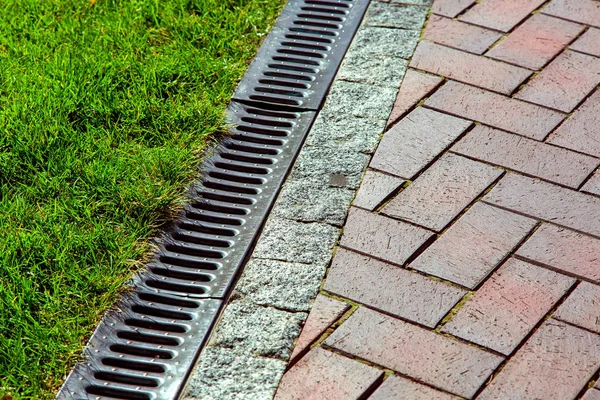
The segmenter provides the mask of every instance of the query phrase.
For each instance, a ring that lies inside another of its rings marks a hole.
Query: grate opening
[[[314,80],[311,77],[303,75],[285,73],[281,72],[277,72],[269,71],[264,73],[265,76],[279,77],[280,78],[293,79],[306,81],[310,81]],[[295,46],[293,47],[299,47],[306,48],[308,47],[302,46]]]
[[[138,305],[133,305],[131,308],[133,312],[143,315],[176,320],[183,320],[188,321],[194,319],[190,314],[182,312],[164,309],[155,308],[146,306]]]
[[[282,99],[268,96],[256,95],[252,95],[251,94],[250,99],[258,101],[262,101],[278,103],[289,105],[293,105],[298,106],[301,104],[299,101],[297,101],[286,99]]]
[[[287,48],[277,49],[277,53],[313,58],[324,59],[325,55],[319,52],[314,51],[312,52],[307,51],[297,50]],[[300,88],[308,89],[310,85],[304,84],[298,84]],[[289,83],[290,82],[278,81],[274,81],[277,82]],[[290,47],[296,47],[295,45]],[[259,82],[263,82],[260,79]]]
[[[200,225],[188,222],[180,222],[178,225],[180,228],[191,231],[213,235],[231,237],[236,235],[238,231],[227,229],[205,226],[206,225]]]
[[[259,167],[244,165],[240,165],[232,163],[216,162],[215,166],[224,170],[226,170],[250,174],[267,175],[271,172],[269,169]],[[241,214],[238,212],[232,212],[232,214],[236,214],[245,215],[246,213]]]
[[[237,127],[237,130],[244,132],[254,133],[263,135],[274,136],[285,137],[289,135],[289,131],[283,130],[278,130],[262,128],[255,127],[249,126],[241,125]]]
[[[198,195],[203,198],[217,201],[226,202],[234,204],[251,205],[256,202],[251,198],[240,196],[241,195],[235,196],[231,196],[223,194],[210,192],[206,191],[198,191]]]
[[[260,190],[256,188],[243,186],[238,186],[225,184],[221,182],[217,182],[207,179],[202,182],[205,187],[212,189],[238,193],[245,194],[256,195],[260,193]],[[244,147],[243,145],[238,147]]]
[[[289,39],[301,40],[314,42],[321,43],[333,44],[334,40],[333,39],[317,37],[303,35],[293,34],[286,34],[285,37]],[[316,73],[316,72],[317,71],[306,68],[305,67],[303,72]]]
[[[316,74],[317,70],[313,68],[302,67],[298,66],[292,66],[281,64],[268,64],[269,68],[286,70],[303,73]],[[288,35],[291,36],[296,37],[296,35]]]
[[[299,16],[298,17],[309,19],[320,20],[338,22],[344,22],[346,18],[329,15],[313,14],[305,13],[301,13],[297,15]]]
[[[231,242],[220,240],[208,238],[198,235],[189,234],[184,232],[176,232],[171,236],[175,239],[180,241],[209,246],[213,247],[228,248],[232,246]]]
[[[227,214],[236,215],[247,215],[249,211],[244,208],[239,208],[219,205],[212,203],[195,202],[190,205],[196,209],[207,211]],[[218,166],[222,168],[224,167]]]
[[[293,127],[293,123],[287,121],[275,120],[269,120],[253,117],[244,117],[240,120],[250,123],[274,127],[286,127],[290,128]],[[304,84],[300,84],[302,88],[307,88],[308,86]],[[271,81],[264,81],[267,82],[273,82]]]
[[[307,4],[313,4],[317,5],[335,7],[350,8],[350,5],[345,3],[337,2],[324,1],[316,0],[305,0],[306,5]]]
[[[158,331],[178,333],[183,333],[187,332],[186,327],[180,325],[172,324],[161,323],[153,321],[146,319],[136,319],[133,318],[125,320],[125,324],[129,326],[134,327],[152,330]],[[122,357],[117,360],[124,360]]]
[[[302,20],[296,20],[292,23],[296,25],[308,26],[319,27],[329,29],[341,29],[342,27],[341,25],[337,24],[328,23],[322,22],[317,22]]]
[[[129,391],[115,388],[111,388],[106,386],[99,386],[94,385],[86,387],[85,391],[89,394],[127,400],[152,400],[149,394],[136,391]]]
[[[300,92],[299,92],[292,90],[288,90],[276,89],[268,87],[257,87],[256,86],[255,91],[265,93],[277,94],[287,96],[300,97],[304,97],[304,95]]]
[[[155,274],[161,276],[168,277],[185,280],[196,282],[209,282],[213,279],[209,276],[204,274],[198,273],[179,271],[167,268],[160,268],[154,267],[150,270]]]
[[[267,165],[271,165],[274,164],[274,160],[269,158],[256,157],[244,155],[233,153],[221,153],[220,156],[225,159],[235,161]],[[247,204],[252,204],[251,202]]]
[[[155,358],[168,360],[173,358],[174,354],[172,352],[168,351],[150,348],[140,347],[130,345],[116,344],[112,344],[109,348],[112,352],[154,359]]]
[[[152,344],[171,346],[177,346],[181,344],[181,340],[179,340],[173,337],[150,335],[138,332],[124,331],[117,331],[117,337],[128,340],[145,343]]]
[[[160,295],[153,293],[139,293],[138,296],[141,300],[147,301],[152,303],[156,303],[174,306],[178,307],[182,307],[194,309],[199,308],[199,305],[195,302],[191,301],[178,297],[169,297]]]
[[[302,7],[300,8],[304,11],[331,14],[345,15],[349,12],[344,10],[339,10],[335,8],[327,8],[312,6],[308,6],[306,7]]]
[[[308,59],[303,59],[287,56],[275,56],[271,58],[274,60],[289,63],[294,63],[304,65],[312,65],[317,66],[317,67],[321,65],[321,63],[317,61]],[[299,32],[303,32],[307,30],[296,30]]]
[[[201,212],[195,212],[191,210],[186,212],[186,217],[200,221],[219,224],[237,226],[241,226],[243,223],[243,221],[238,219],[221,217],[205,214]]]
[[[162,373],[166,372],[166,368],[162,365],[154,363],[148,363],[136,361],[129,360],[122,358],[118,358],[106,357],[101,360],[103,364],[107,366],[125,369],[139,371],[154,373]]]
[[[207,292],[206,288],[199,286],[197,286],[178,284],[169,281],[153,280],[147,280],[146,283],[149,287],[176,292],[201,295]]]
[[[157,387],[159,383],[156,379],[127,375],[110,372],[98,372],[94,374],[95,379],[103,380],[111,382],[120,383],[131,385],[143,386],[150,387]]]
[[[337,32],[333,32],[324,30],[320,30],[304,28],[299,28],[295,27],[297,28],[290,28],[290,31],[316,35],[323,36],[323,35],[328,36],[337,36]],[[315,65],[319,65],[318,63],[314,64],[308,60],[298,60],[301,62],[310,64]],[[274,59],[276,59],[275,56]]]
[[[176,253],[186,254],[192,256],[219,259],[223,258],[225,255],[223,252],[204,249],[205,248],[200,248],[188,246],[181,244],[169,244],[165,246],[166,250]]]
[[[247,110],[249,114],[253,114],[270,117],[284,119],[282,118],[289,119],[298,119],[298,114],[277,111],[273,111],[264,109],[254,108],[248,108]]]
[[[187,258],[166,256],[162,256],[158,259],[165,264],[177,267],[181,267],[185,268],[207,270],[213,270],[215,271],[220,269],[220,265],[216,263],[212,262],[195,260],[191,260]]]

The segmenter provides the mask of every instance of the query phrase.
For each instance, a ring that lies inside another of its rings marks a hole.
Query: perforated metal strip
[[[103,318],[86,347],[83,361],[72,370],[57,396],[62,399],[174,399],[178,396],[219,312],[255,242],[268,213],[320,107],[347,48],[363,16],[368,0],[305,0],[289,2],[240,84],[228,109],[228,118],[234,127],[201,165],[201,177],[190,189],[190,201],[179,216],[156,242],[158,250],[146,267],[133,278],[131,291]]]

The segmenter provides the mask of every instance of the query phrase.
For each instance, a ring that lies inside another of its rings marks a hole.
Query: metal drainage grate
[[[190,201],[181,214],[157,241],[158,250],[145,269],[133,277],[131,293],[124,295],[115,307],[104,316],[84,351],[84,361],[73,369],[58,394],[58,399],[173,399],[177,397],[243,264],[248,257],[267,215],[319,109],[348,46],[364,14],[369,0],[290,0],[236,91],[228,110],[228,119],[234,127],[201,166],[202,177],[190,190]]]

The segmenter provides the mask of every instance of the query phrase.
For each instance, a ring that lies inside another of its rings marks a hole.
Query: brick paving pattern
[[[600,400],[600,88],[600,0],[434,0],[426,27],[399,90],[386,131],[370,163],[347,220],[339,246],[276,396],[280,399],[530,399],[569,399]]]

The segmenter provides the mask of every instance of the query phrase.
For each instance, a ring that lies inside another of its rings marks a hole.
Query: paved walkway
[[[587,0],[435,0],[423,37],[410,62],[385,134],[363,180],[346,223],[342,240],[277,392],[276,399],[573,399],[600,400],[598,378],[600,362],[600,171],[600,90],[600,1]]]

